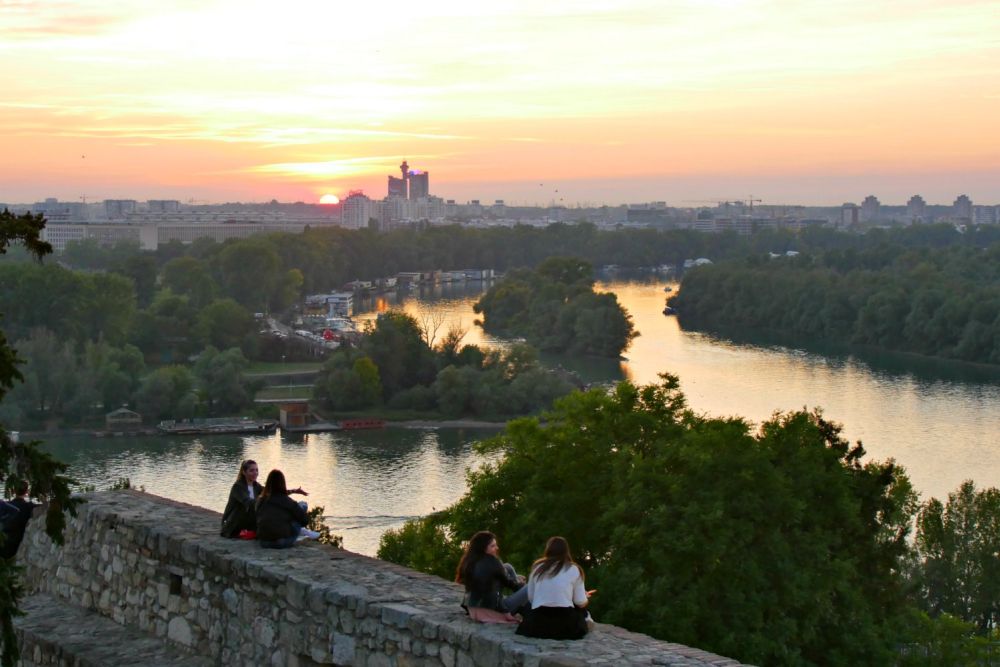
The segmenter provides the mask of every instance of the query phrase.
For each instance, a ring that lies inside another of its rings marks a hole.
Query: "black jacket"
[[[14,498],[9,504],[17,508],[18,513],[7,518],[3,523],[3,529],[5,540],[0,555],[5,558],[13,558],[16,554],[23,537],[28,522],[31,518],[34,509],[38,505],[22,498]]]
[[[522,585],[519,581],[508,577],[508,573],[499,559],[490,555],[485,555],[474,564],[470,572],[464,578],[464,583],[468,594],[466,598],[466,606],[471,607],[487,608],[502,611],[502,591],[505,587],[514,590],[519,589]]]
[[[260,497],[263,487],[258,483],[254,481],[254,499],[250,498],[247,484],[238,480],[231,489],[226,507],[223,514],[221,532],[222,537],[237,538],[241,530],[256,530],[255,499]]]
[[[303,528],[308,522],[306,511],[296,502],[287,495],[273,495],[258,499],[256,511],[257,527],[257,539],[269,541],[293,536],[292,527],[293,522]]]

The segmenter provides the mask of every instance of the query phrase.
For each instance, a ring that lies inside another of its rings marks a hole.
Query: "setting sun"
[[[324,194],[319,201],[320,204],[336,204],[340,202],[339,197],[333,194]]]

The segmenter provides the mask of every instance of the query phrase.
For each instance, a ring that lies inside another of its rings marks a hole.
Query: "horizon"
[[[666,7],[652,0],[629,0],[611,8],[592,2],[555,1],[542,6],[521,0],[479,7],[443,0],[392,8],[343,6],[308,0],[282,10],[264,2],[174,0],[151,8],[135,0],[112,2],[4,0],[0,4],[0,87],[0,126],[7,157],[0,169],[0,201],[135,199],[317,202],[321,196],[360,189],[379,200],[401,160],[430,173],[431,193],[444,199],[525,202],[535,205],[664,201],[679,208],[690,200],[764,199],[763,203],[834,207],[873,194],[888,206],[920,193],[928,203],[947,205],[962,193],[981,203],[1000,204],[1000,22],[1000,1],[963,0],[943,6],[928,0],[896,0],[789,3],[785,0],[681,0]]]

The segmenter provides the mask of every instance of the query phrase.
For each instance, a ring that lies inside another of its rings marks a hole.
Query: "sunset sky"
[[[317,201],[321,195],[361,188],[374,197],[385,196],[385,177],[403,160],[431,172],[431,193],[447,198],[574,204],[663,200],[682,207],[687,201],[760,197],[767,203],[837,204],[875,194],[886,204],[901,203],[917,192],[933,203],[950,203],[962,192],[978,203],[1000,203],[1000,2],[961,0],[572,0],[476,2],[445,0],[395,2],[208,0],[116,1],[0,0],[0,202],[29,202],[51,195],[66,200],[118,198],[224,201]]]

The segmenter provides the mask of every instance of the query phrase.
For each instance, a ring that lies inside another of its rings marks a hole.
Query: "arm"
[[[234,502],[240,506],[244,512],[249,511],[253,506],[253,501],[250,499],[248,490],[246,485],[238,482],[232,486],[229,498],[231,503]]]
[[[586,607],[589,602],[589,598],[585,589],[582,572],[577,565],[578,575],[573,583],[573,601],[575,606],[581,608]]]
[[[287,507],[291,511],[294,521],[303,527],[307,527],[308,523],[308,516],[306,511],[297,502],[286,496]]]

